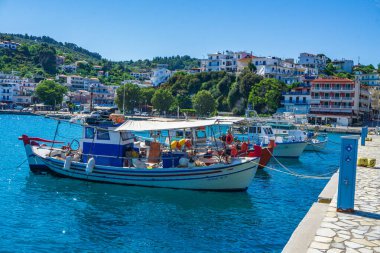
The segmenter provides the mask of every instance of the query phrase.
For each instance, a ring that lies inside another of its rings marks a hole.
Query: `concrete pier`
[[[380,252],[380,150],[380,136],[369,135],[373,140],[367,141],[365,146],[359,146],[358,157],[375,158],[377,162],[376,168],[357,167],[356,186],[354,209],[354,213],[349,213],[337,212],[337,192],[338,184],[337,175],[333,176],[322,192],[319,197],[318,203],[315,203],[294,232],[284,249],[283,252],[301,252],[316,253],[325,252],[330,253],[334,252],[373,253]]]

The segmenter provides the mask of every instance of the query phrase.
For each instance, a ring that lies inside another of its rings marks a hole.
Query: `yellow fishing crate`
[[[360,166],[367,167],[368,165],[368,158],[359,158],[358,161],[358,166]]]
[[[371,158],[369,159],[368,160],[368,167],[375,167],[376,165],[376,159],[375,158]]]
[[[372,141],[372,137],[368,137],[367,136],[366,141]]]

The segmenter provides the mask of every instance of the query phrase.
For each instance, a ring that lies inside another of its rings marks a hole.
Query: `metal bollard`
[[[359,137],[357,134],[353,136],[342,136],[340,165],[339,176],[338,190],[337,207],[337,212],[353,212],[354,210],[355,187],[357,159],[358,147],[358,141]]]
[[[365,146],[365,141],[367,137],[368,133],[368,127],[362,127],[361,136],[361,146]]]

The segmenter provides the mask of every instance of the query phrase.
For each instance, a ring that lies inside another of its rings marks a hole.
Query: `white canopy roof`
[[[220,124],[225,125],[230,125],[247,120],[249,119],[242,117],[234,117],[216,116],[209,119],[213,120],[217,120]]]
[[[164,130],[178,129],[195,128],[199,127],[215,125],[217,122],[216,120],[206,120],[178,121],[165,121],[167,122],[159,121],[144,121],[128,120],[123,124],[114,130],[117,131],[137,131],[135,132],[141,131]]]

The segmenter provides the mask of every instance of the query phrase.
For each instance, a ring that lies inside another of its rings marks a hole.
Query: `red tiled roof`
[[[316,79],[311,81],[311,83],[347,83],[354,84],[354,81],[350,79],[346,78],[318,78]]]

